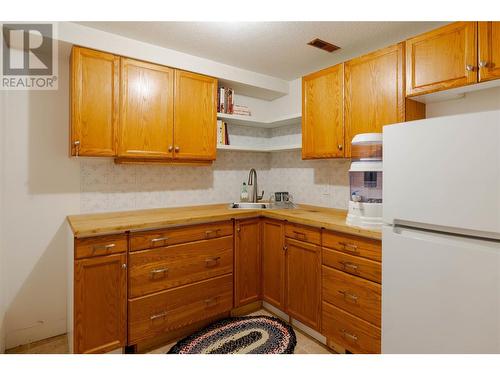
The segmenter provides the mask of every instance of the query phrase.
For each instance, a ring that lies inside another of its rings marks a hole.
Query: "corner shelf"
[[[303,147],[300,145],[291,145],[269,146],[249,146],[227,145],[217,145],[218,150],[236,151],[259,152],[275,152],[284,151],[297,150]]]
[[[294,114],[285,116],[271,120],[272,121],[256,118],[258,117],[237,115],[222,113],[217,113],[217,119],[221,119],[224,120],[230,124],[237,125],[254,127],[269,128],[273,128],[295,124],[300,123],[301,119],[301,114]]]

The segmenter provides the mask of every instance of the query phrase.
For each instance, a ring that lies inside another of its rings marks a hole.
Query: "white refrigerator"
[[[463,115],[444,117],[386,126],[383,132],[383,214],[382,253],[382,353],[500,353],[500,110]]]

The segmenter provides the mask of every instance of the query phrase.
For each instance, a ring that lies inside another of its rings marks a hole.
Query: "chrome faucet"
[[[248,186],[253,186],[252,193],[249,199],[250,201],[255,203],[263,199],[264,193],[264,189],[259,197],[258,192],[257,175],[256,170],[253,168],[249,171]]]

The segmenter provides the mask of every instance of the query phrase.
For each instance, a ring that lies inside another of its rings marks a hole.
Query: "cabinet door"
[[[307,243],[287,238],[285,242],[286,256],[286,289],[287,293],[286,300],[288,314],[314,329],[319,331],[320,327],[321,279],[321,257],[320,246]]]
[[[90,156],[116,156],[116,134],[118,122],[119,88],[119,65],[120,57],[110,54],[79,47],[73,47],[71,58],[71,143],[70,147],[71,155]]]
[[[344,137],[343,102],[344,70],[342,64],[302,77],[302,159],[317,158],[321,158],[344,157]]]
[[[121,63],[122,84],[121,101],[121,112],[118,155],[124,157],[155,158],[171,158],[173,153],[173,94],[174,70],[167,67],[126,58],[122,58]]]
[[[284,236],[284,223],[276,220],[264,219],[262,222],[262,288],[263,300],[284,311],[285,307],[284,298],[285,300],[285,271]]]
[[[261,247],[260,230],[260,221],[258,218],[249,220],[240,220],[236,222],[235,251],[235,307],[241,306],[261,299],[261,260],[260,251]]]
[[[404,83],[403,44],[400,43],[354,59],[345,63],[345,157],[351,157],[351,143],[354,136],[363,133],[376,133],[381,132],[384,125],[401,122],[405,120],[404,101]]]
[[[217,80],[214,78],[179,70],[175,71],[175,115],[174,122],[175,126],[174,133],[174,158],[178,159],[207,160],[214,160],[216,157],[216,118],[217,114],[216,105]]]
[[[479,33],[479,82],[500,78],[500,22],[478,22]]]
[[[126,276],[126,253],[85,259],[75,261],[74,288],[74,353],[100,353],[107,352],[126,345],[126,293],[127,289]]]
[[[458,87],[477,82],[477,51],[476,36],[477,22],[456,22],[451,24],[410,39],[406,41],[406,95],[408,96],[428,93]]]

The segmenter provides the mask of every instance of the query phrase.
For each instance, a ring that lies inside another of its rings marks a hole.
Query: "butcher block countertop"
[[[151,209],[105,213],[74,215],[68,216],[68,220],[75,237],[85,237],[130,231],[136,231],[227,220],[260,217],[267,217],[320,228],[324,228],[373,239],[381,239],[381,231],[367,230],[346,225],[345,221],[347,212],[343,210],[306,205],[299,205],[294,209],[231,209],[228,204],[216,204],[214,205],[207,205],[183,207]]]

